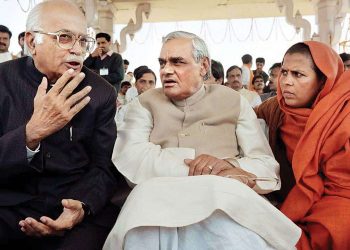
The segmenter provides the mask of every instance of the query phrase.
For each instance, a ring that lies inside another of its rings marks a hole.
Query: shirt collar
[[[173,103],[177,106],[181,107],[190,106],[196,103],[200,100],[202,99],[205,94],[205,86],[206,85],[202,84],[201,88],[195,93],[191,96],[183,100],[177,101],[173,101]]]
[[[108,56],[112,56],[113,52],[112,50],[109,50],[107,53],[102,56],[101,55],[101,60],[102,60]]]

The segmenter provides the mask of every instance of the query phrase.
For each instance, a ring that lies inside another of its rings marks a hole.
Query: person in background
[[[25,56],[24,49],[24,44],[25,32],[21,32],[18,36],[18,43],[21,48],[21,51],[15,56],[18,58]]]
[[[254,76],[261,75],[262,75],[262,76],[265,84],[268,81],[269,77],[267,73],[263,70],[264,64],[265,66],[265,59],[261,57],[257,57],[259,58],[256,58],[256,70],[253,70],[253,74]]]
[[[0,25],[0,63],[8,61],[17,58],[11,54],[8,50],[10,45],[10,41],[12,36],[12,32],[5,26],[4,25]]]
[[[277,88],[277,97],[270,98],[259,106],[256,110],[258,118],[265,120],[269,129],[269,142],[276,158],[280,164],[282,184],[281,190],[271,194],[271,199],[277,203],[280,210],[303,230],[302,236],[298,243],[297,248],[302,250],[317,249],[330,249],[337,250],[350,249],[350,169],[350,86],[349,82],[350,71],[344,71],[343,63],[337,53],[326,44],[314,41],[298,43],[289,48],[284,56]]]
[[[120,210],[109,201],[116,192],[118,183],[111,160],[111,156],[116,135],[114,116],[116,108],[116,92],[108,82],[83,66],[83,58],[94,46],[94,39],[88,36],[86,19],[79,7],[70,1],[54,0],[40,2],[29,12],[26,27],[25,46],[30,55],[0,64],[0,185],[0,249],[82,249],[87,250],[100,249]]]
[[[252,90],[251,82],[252,83],[253,74],[251,70],[252,65],[253,63],[253,59],[251,55],[250,54],[246,54],[242,56],[241,61],[242,59],[241,76],[242,80],[241,81],[243,85],[244,88]]]
[[[343,62],[344,66],[344,70],[349,70],[350,68],[350,54],[344,52],[344,53],[339,54],[339,55],[341,58]]]
[[[106,80],[115,88],[117,93],[120,88],[120,84],[124,77],[124,67],[123,60],[120,54],[116,53],[111,50],[111,36],[106,33],[99,33],[96,35],[97,47],[85,60],[83,64],[87,67],[91,69],[101,76]]]
[[[210,77],[204,82],[207,84],[216,84],[223,85],[224,79],[224,69],[222,65],[219,61],[214,61],[216,60],[211,59],[211,73],[212,73]]]
[[[253,77],[253,81],[252,82],[254,90],[254,91],[260,95],[264,94],[263,93],[264,84],[264,80],[262,75],[257,75]]]
[[[241,68],[235,65],[229,68],[226,73],[227,82],[225,86],[229,87],[239,92],[243,97],[247,99],[249,103],[253,108],[261,104],[261,100],[258,94],[254,91],[249,90],[244,88],[242,82],[242,72]]]
[[[124,121],[125,113],[127,112],[128,108],[128,103],[137,98],[143,93],[149,90],[150,89],[154,89],[156,85],[156,76],[154,72],[146,66],[140,66],[134,70],[134,74],[136,82],[135,83],[135,88],[137,92],[137,95],[129,102],[127,102],[117,110],[116,116],[115,118],[117,125],[119,125]],[[130,89],[131,91],[133,87],[129,88],[128,87],[127,94]]]
[[[269,98],[275,96],[277,93],[277,86],[278,78],[280,71],[281,67],[281,63],[274,63],[269,70],[269,81],[267,86],[265,86],[264,90],[264,94],[260,95],[262,102],[263,102]]]
[[[127,81],[121,83],[121,87],[118,93],[117,102],[117,108],[122,105],[126,104],[126,102],[125,95],[128,89],[132,87],[131,83]]]

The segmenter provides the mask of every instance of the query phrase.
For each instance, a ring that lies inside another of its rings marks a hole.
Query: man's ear
[[[209,64],[209,59],[206,57],[202,59],[201,67],[201,71],[200,73],[203,78],[209,71],[210,63]]]
[[[35,55],[36,53],[35,42],[35,38],[32,32],[26,32],[25,35],[25,41],[24,41],[27,46],[27,48],[31,54],[31,55]]]

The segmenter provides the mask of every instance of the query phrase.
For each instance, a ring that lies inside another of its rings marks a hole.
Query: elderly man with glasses
[[[26,27],[25,46],[31,56],[4,63],[0,65],[0,248],[5,249],[100,249],[118,214],[118,209],[109,202],[112,195],[116,188],[117,181],[112,168],[111,156],[116,135],[116,129],[114,121],[116,97],[116,93],[107,81],[83,66],[83,58],[94,46],[94,39],[86,35],[87,26],[84,15],[77,6],[67,1],[57,0],[41,2],[29,13]]]

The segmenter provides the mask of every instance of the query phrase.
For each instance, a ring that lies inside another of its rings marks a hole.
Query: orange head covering
[[[323,245],[328,250],[328,243],[312,243],[320,240],[326,235],[331,235],[332,240],[327,241],[342,247],[350,242],[350,236],[346,241],[338,238],[340,222],[331,221],[333,211],[329,208],[332,204],[336,207],[343,202],[342,207],[349,207],[350,189],[350,97],[350,71],[343,73],[343,64],[337,53],[328,46],[319,42],[309,41],[303,43],[308,46],[315,64],[326,77],[326,82],[316,98],[311,108],[293,108],[286,105],[278,83],[277,96],[280,107],[285,114],[281,135],[287,150],[288,157],[291,162],[296,181],[296,185],[291,190],[281,207],[281,211],[304,228],[312,242],[309,244],[314,247]],[[330,201],[334,196],[345,198],[324,205],[324,196]],[[309,228],[310,224],[323,226],[317,227]],[[350,218],[348,213],[344,218]],[[323,229],[328,232],[324,235]]]

